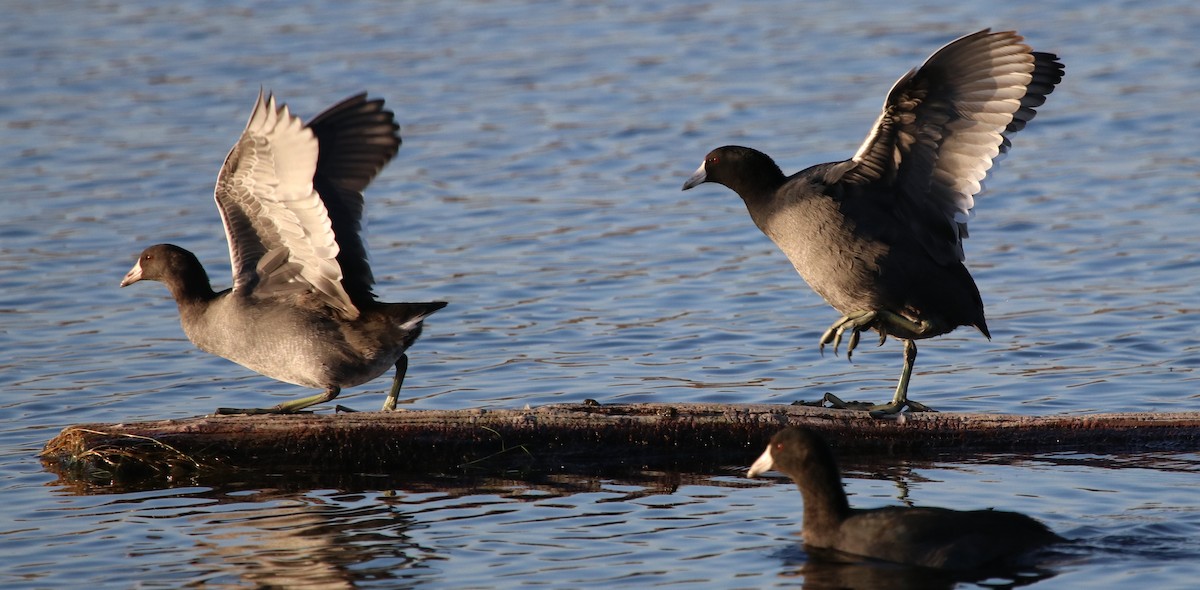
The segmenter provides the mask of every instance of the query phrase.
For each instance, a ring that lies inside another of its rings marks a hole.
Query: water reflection
[[[868,561],[837,553],[810,553],[806,555],[784,560],[788,570],[782,576],[800,578],[806,590],[831,589],[918,590],[935,590],[956,588],[963,584],[976,584],[991,588],[1013,588],[1027,586],[1057,576],[1056,570],[1044,568],[1029,568],[1014,570],[987,570],[956,572],[943,571],[879,562]]]
[[[236,581],[262,587],[302,588],[353,588],[365,581],[412,579],[436,557],[436,552],[414,540],[409,533],[411,527],[425,527],[389,505],[343,497],[328,505],[319,499],[299,498],[247,506],[239,501],[238,508],[189,517],[188,536],[196,542],[192,567],[205,583],[224,584]]]
[[[1017,587],[1060,576],[1070,585],[1081,571],[1093,576],[1102,568],[1137,568],[1160,562],[1167,582],[1200,553],[1200,514],[1195,509],[1191,481],[1200,464],[1196,453],[1108,456],[1059,453],[1027,457],[992,455],[954,463],[845,456],[846,487],[855,506],[909,504],[1027,511],[1074,542],[1038,555],[1033,567],[1013,571],[939,572],[805,550],[799,538],[801,498],[791,481],[779,477],[762,482],[744,479],[744,465],[731,466],[716,473],[638,472],[616,477],[528,473],[502,477],[455,474],[408,477],[374,475],[332,477],[297,473],[256,477],[242,472],[238,481],[175,489],[114,492],[114,488],[76,483],[59,489],[82,500],[66,520],[109,521],[117,517],[143,534],[129,543],[137,563],[160,578],[191,584],[324,588],[437,584],[484,588],[517,583],[564,587],[615,583],[824,588],[949,588],[958,586]]]
[[[683,481],[703,481],[712,486],[713,478],[654,472],[638,479],[644,484],[571,476],[545,478],[535,482],[498,479],[432,479],[408,482],[395,491],[350,493],[271,490],[187,490],[186,510],[160,516],[174,520],[192,546],[163,545],[137,554],[144,558],[186,555],[193,582],[297,588],[350,588],[369,583],[411,583],[442,574],[441,567],[451,553],[478,553],[488,561],[500,559],[513,577],[543,576],[560,569],[595,572],[597,556],[583,550],[603,543],[624,549],[607,552],[608,557],[637,555],[638,539],[626,538],[622,530],[640,517],[633,514],[640,505],[659,511],[698,503],[686,496],[672,497]],[[215,502],[199,507],[193,502],[201,497]],[[136,494],[141,502],[162,492]],[[717,486],[746,487],[744,482],[728,482]],[[503,556],[526,555],[526,560],[510,561]],[[600,540],[614,535],[611,544]]]

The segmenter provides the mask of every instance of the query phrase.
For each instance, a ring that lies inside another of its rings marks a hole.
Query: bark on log
[[[956,458],[991,452],[1041,453],[1052,451],[1104,453],[1157,450],[1200,451],[1200,412],[1029,416],[946,413],[907,414],[899,419],[871,419],[865,412],[798,406],[653,403],[622,405],[557,404],[522,410],[499,409],[433,410],[331,414],[216,416],[122,424],[85,424],[68,427],[44,446],[43,461],[67,481],[177,481],[181,476],[190,483],[281,474],[539,474],[595,475],[643,470],[695,471],[748,463],[760,452],[772,434],[787,425],[804,425],[825,433],[841,455],[872,454],[910,458]]]

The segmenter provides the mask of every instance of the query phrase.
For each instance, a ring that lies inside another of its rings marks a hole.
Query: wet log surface
[[[703,472],[733,465],[745,466],[759,454],[772,434],[787,425],[805,425],[825,433],[841,454],[948,460],[986,453],[1034,454],[1051,452],[1112,453],[1200,450],[1200,412],[1027,416],[949,413],[907,414],[899,419],[873,419],[861,411],[778,405],[656,404],[614,405],[557,404],[528,409],[425,410],[328,414],[215,416],[118,424],[84,424],[67,427],[44,447],[42,461],[66,481],[102,481],[197,482],[294,474],[447,476],[485,474],[522,478],[557,474],[596,475],[654,471]]]

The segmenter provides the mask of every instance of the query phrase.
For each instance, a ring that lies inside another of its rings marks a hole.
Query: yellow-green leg
[[[401,390],[408,366],[408,359],[406,354],[402,354],[396,363],[396,371],[394,377],[392,386],[386,399],[382,407],[382,411],[395,411],[399,392]]]
[[[880,346],[884,343],[888,334],[906,334],[920,335],[929,332],[932,327],[926,322],[915,322],[897,314],[886,311],[865,311],[848,314],[832,325],[822,336],[819,343],[819,350],[823,353],[824,345],[833,343],[835,356],[844,333],[849,330],[850,334],[847,344],[847,358],[850,359],[853,351],[857,346],[862,331],[876,329],[880,334]],[[917,348],[912,338],[904,338],[904,362],[901,377],[891,402],[884,404],[873,405],[868,408],[872,416],[878,417],[898,413],[907,406],[910,411],[936,411],[926,405],[907,400],[907,392],[917,354]],[[854,404],[848,404],[828,392],[823,400],[838,408],[854,407]]]
[[[297,413],[311,406],[327,402],[336,398],[340,392],[340,388],[335,386],[328,389],[323,393],[279,404],[271,408],[218,408],[215,413],[219,415],[242,414],[286,414]]]
[[[913,412],[930,412],[937,411],[918,402],[907,400],[907,391],[917,354],[917,348],[914,340],[904,339],[904,363],[901,376],[892,401],[886,404],[875,405],[870,408],[871,415],[875,417],[899,413],[906,406]]]

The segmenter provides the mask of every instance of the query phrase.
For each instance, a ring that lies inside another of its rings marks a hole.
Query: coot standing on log
[[[962,511],[943,508],[890,506],[872,509],[854,509],[849,506],[837,464],[826,441],[811,430],[793,427],[775,434],[763,454],[751,466],[747,475],[752,478],[773,468],[791,477],[800,489],[803,501],[802,534],[806,548],[832,550],[897,563],[942,569],[967,570],[990,566],[1016,565],[1033,550],[1065,540],[1034,519],[1020,513],[991,510]]]
[[[907,390],[917,352],[915,340],[942,335],[960,326],[973,326],[990,339],[979,291],[964,264],[962,243],[975,196],[994,159],[1010,146],[1008,135],[1023,129],[1063,76],[1063,66],[1055,55],[1032,51],[1015,32],[980,31],[955,40],[934,53],[922,66],[902,76],[889,91],[882,112],[864,143],[850,160],[816,165],[787,178],[771,158],[755,149],[728,145],[709,152],[699,169],[683,185],[684,191],[707,181],[725,185],[742,197],[755,224],[784,252],[807,283],[843,316],[821,336],[819,349],[832,342],[835,354],[846,331],[848,359],[858,343],[861,331],[877,330],[881,345],[889,335],[904,340],[904,366],[892,402],[870,408],[876,415],[929,408],[907,399]]]
[[[148,247],[121,283],[122,287],[144,279],[164,282],[177,303],[184,332],[197,347],[280,381],[325,390],[320,394],[261,409],[218,408],[217,413],[290,413],[335,399],[342,388],[364,384],[396,366],[396,373],[383,409],[393,409],[407,369],[406,350],[421,333],[423,320],[447,303],[388,303],[377,301],[372,290],[374,282],[362,236],[363,190],[397,152],[401,142],[393,113],[362,93],[333,106],[306,125],[277,102],[261,93],[243,134],[228,155],[218,177],[214,196],[225,228],[233,272],[233,288],[214,293],[204,268],[190,251],[165,243]]]

